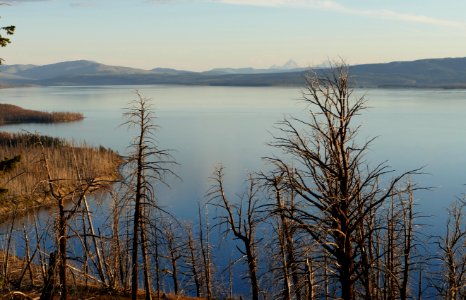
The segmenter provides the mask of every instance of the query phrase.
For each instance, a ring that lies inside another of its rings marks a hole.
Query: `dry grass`
[[[47,174],[44,162],[44,155],[48,162],[52,179],[61,179],[57,182],[62,190],[72,190],[82,182],[77,179],[78,172],[82,178],[103,180],[109,184],[119,177],[118,168],[122,159],[113,151],[100,147],[91,147],[84,145],[74,145],[62,139],[26,134],[13,134],[0,132],[0,158],[21,156],[21,160],[12,171],[0,175],[0,186],[8,189],[7,194],[0,198],[0,218],[6,219],[12,211],[25,212],[32,209],[53,204],[47,184]],[[31,264],[29,270],[26,258],[22,259],[10,254],[8,264],[7,278],[0,278],[6,284],[0,292],[0,300],[7,299],[39,299],[44,281],[41,269],[37,262],[37,257]],[[131,298],[118,291],[111,291],[105,290],[98,284],[84,281],[80,269],[68,268],[69,276],[69,299],[118,299],[125,300]],[[179,295],[165,294],[159,299],[182,300],[198,300],[203,299]],[[5,255],[0,251],[0,270],[4,269]],[[141,290],[138,299],[145,299],[142,289]],[[52,299],[59,299],[58,294]],[[158,299],[154,293],[153,299]]]
[[[9,287],[0,291],[0,300],[21,299],[39,299],[42,288],[43,280],[39,266],[34,262],[30,264],[32,274],[26,269],[27,263],[27,259],[21,259],[14,255],[10,254],[8,262],[9,266],[8,279]],[[111,291],[104,290],[99,286],[90,284],[86,285],[84,281],[80,280],[73,282],[70,279],[69,290],[69,299],[91,299],[106,300],[117,299],[124,300],[131,299],[130,296],[118,291]],[[157,293],[153,292],[152,299],[177,300],[202,300],[206,298],[199,298],[182,295],[178,295],[161,293],[161,297],[157,299]],[[4,268],[5,253],[0,250],[0,269]],[[145,299],[143,289],[138,292],[138,299]],[[23,275],[20,287],[18,287],[19,278]],[[60,299],[57,292],[53,299]],[[16,290],[14,286],[16,284]]]
[[[30,275],[28,270],[25,271],[27,264],[26,258],[22,259],[10,253],[8,261],[8,282],[16,285],[22,275],[22,286],[25,290],[29,290],[32,288],[42,284],[42,279],[40,275],[39,277],[40,271],[39,266],[33,263],[30,264],[30,269],[32,273],[32,278]],[[0,267],[3,271],[5,260],[5,252],[0,251]],[[26,272],[23,274],[21,273]]]
[[[83,114],[79,113],[63,112],[47,112],[24,109],[18,106],[13,105],[9,104],[0,104],[0,124],[21,123],[52,123],[65,122],[78,121],[84,118]]]
[[[79,295],[73,295],[73,294],[68,297],[69,300],[110,300],[128,300],[132,298],[128,296],[118,295],[110,295],[100,294],[94,291],[83,293],[79,293]],[[40,298],[40,292],[11,292],[5,295],[0,295],[0,300],[4,300],[19,299],[23,300],[25,299],[29,300],[30,299],[36,300]],[[152,296],[152,299],[169,300],[203,300],[206,298],[196,298],[178,295],[178,296],[169,294],[159,298],[155,295]],[[142,293],[137,299],[145,299],[145,297]],[[52,300],[59,299],[57,294]]]
[[[70,190],[77,184],[78,173],[85,180],[94,179],[111,182],[119,177],[118,169],[121,159],[119,155],[113,151],[102,147],[92,147],[85,145],[74,145],[61,139],[29,134],[20,134],[0,133],[0,158],[9,158],[20,155],[21,159],[13,171],[0,175],[0,187],[4,187],[9,190],[0,200],[0,220],[6,218],[15,208],[19,213],[36,208],[51,205],[47,183],[47,174],[44,162],[44,153],[49,165],[52,179],[56,180],[61,189]]]

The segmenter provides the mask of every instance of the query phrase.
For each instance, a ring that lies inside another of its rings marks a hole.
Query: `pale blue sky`
[[[13,38],[13,43],[0,51],[7,64],[45,64],[68,60],[86,59],[108,64],[150,69],[156,67],[168,67],[193,70],[205,70],[216,67],[247,67],[266,68],[274,64],[282,64],[291,58],[302,66],[312,66],[330,59],[342,58],[351,64],[440,57],[466,57],[466,1],[460,0],[243,0],[25,0],[2,0],[10,4],[1,6],[1,25],[17,25],[17,31]]]

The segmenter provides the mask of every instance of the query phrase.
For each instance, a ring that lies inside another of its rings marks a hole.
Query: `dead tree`
[[[276,236],[277,236],[276,242],[278,242],[278,257],[276,260],[280,262],[280,276],[283,281],[283,288],[282,295],[283,299],[292,299],[294,293],[294,299],[299,300],[302,298],[302,287],[310,282],[304,282],[300,273],[300,265],[296,240],[296,228],[292,220],[281,213],[287,207],[287,211],[292,211],[295,204],[293,191],[287,187],[284,177],[284,173],[279,171],[278,173],[266,174],[262,173],[260,178],[264,186],[270,195],[272,203],[270,213],[274,219]],[[307,264],[302,263],[303,269],[307,269]],[[303,263],[306,259],[302,259]]]
[[[191,224],[185,226],[185,230],[187,235],[187,243],[188,253],[184,255],[189,269],[189,273],[194,282],[196,293],[196,297],[200,298],[201,294],[201,276],[199,268],[199,262],[200,258],[198,246],[195,242],[193,236],[193,230]]]
[[[465,248],[466,240],[466,228],[463,222],[465,215],[466,202],[463,200],[456,200],[451,206],[448,212],[449,214],[446,229],[444,236],[439,238],[438,244],[440,251],[440,259],[442,263],[440,276],[435,282],[435,286],[441,298],[449,300],[464,299],[466,296],[466,290],[465,286],[466,280],[466,252]]]
[[[415,189],[409,182],[403,190],[391,197],[384,206],[368,215],[357,231],[361,265],[361,269],[359,277],[360,285],[359,294],[362,299],[408,299],[413,297],[410,293],[410,287],[412,283],[412,273],[419,264],[419,257],[415,255],[417,249],[420,245],[415,228],[418,217],[415,208],[413,193]],[[424,254],[423,259],[428,259],[428,255]]]
[[[213,299],[213,289],[212,285],[213,277],[211,257],[210,232],[210,229],[208,221],[208,214],[207,209],[204,205],[204,216],[202,215],[201,210],[201,205],[199,204],[198,208],[199,230],[199,241],[201,250],[202,262],[202,267],[204,292],[205,297],[209,300]]]
[[[149,270],[147,234],[147,228],[152,214],[157,207],[154,185],[158,182],[163,182],[164,175],[168,173],[173,173],[166,166],[170,159],[169,151],[160,149],[155,142],[155,133],[156,127],[154,123],[154,113],[151,107],[149,99],[145,98],[136,90],[137,98],[130,105],[124,114],[127,120],[123,125],[136,129],[138,133],[130,146],[131,152],[126,159],[125,169],[130,175],[124,180],[131,192],[129,202],[133,207],[132,233],[131,288],[131,295],[133,300],[137,298],[140,249],[142,255],[145,292],[146,299],[151,299],[151,282],[149,276]]]
[[[162,225],[162,229],[164,244],[166,252],[165,257],[169,260],[170,270],[166,270],[171,275],[173,283],[174,294],[178,295],[180,291],[179,273],[180,273],[179,269],[181,264],[180,261],[183,257],[182,253],[184,249],[183,248],[184,245],[182,241],[181,242],[182,238],[177,230],[178,224],[174,224],[170,222],[172,220],[166,220]]]
[[[2,249],[3,255],[3,263],[2,274],[3,281],[1,284],[1,289],[4,289],[9,280],[9,267],[11,251],[11,246],[13,238],[13,231],[14,229],[17,212],[18,211],[14,210],[12,216],[11,223],[5,238],[6,238],[6,245],[3,246],[7,248]]]
[[[56,252],[51,252],[49,258],[49,263],[47,273],[45,278],[44,279],[44,283],[40,299],[41,300],[53,299],[54,277],[55,273],[56,261]]]
[[[91,191],[99,188],[103,185],[94,178],[82,178],[78,175],[74,178],[54,178],[53,173],[49,165],[49,161],[46,153],[40,141],[39,143],[42,147],[42,162],[45,169],[46,181],[42,183],[46,186],[46,191],[54,201],[58,209],[58,213],[56,219],[56,240],[58,251],[56,262],[58,270],[60,287],[60,299],[67,299],[68,295],[67,282],[67,254],[68,232],[69,221],[73,218],[81,207],[86,195]],[[71,208],[65,208],[65,203],[70,203]],[[70,180],[74,183],[70,187]]]
[[[389,280],[391,287],[388,289],[390,298],[406,299],[410,298],[409,291],[409,285],[414,264],[413,259],[413,253],[416,248],[417,241],[414,228],[416,216],[414,210],[413,188],[409,183],[406,189],[406,193],[402,193],[392,198],[388,215],[390,217],[387,228],[387,233],[386,237],[387,243],[387,249],[383,254],[389,263],[385,267],[384,273],[389,276]],[[425,255],[424,259],[429,258]]]
[[[312,237],[331,258],[331,263],[339,283],[340,297],[345,300],[356,299],[356,286],[362,266],[357,230],[368,216],[378,210],[395,192],[395,187],[400,180],[414,171],[404,173],[394,178],[384,187],[379,186],[383,176],[392,171],[383,162],[373,167],[365,165],[364,158],[372,139],[358,145],[356,138],[359,128],[353,121],[365,108],[365,97],[353,97],[348,70],[345,65],[339,65],[320,75],[314,73],[306,77],[306,88],[303,94],[303,100],[308,106],[308,120],[294,118],[286,119],[279,124],[281,135],[275,137],[271,145],[285,153],[283,157],[269,157],[268,159],[284,176],[287,184],[297,196],[297,204],[293,209],[283,208],[282,213],[295,222]]]
[[[258,187],[255,180],[251,176],[248,181],[249,186],[245,196],[239,199],[240,203],[233,203],[227,197],[224,187],[223,168],[221,167],[215,171],[213,176],[214,184],[209,194],[211,204],[221,209],[224,213],[217,217],[219,226],[224,226],[226,229],[226,233],[231,232],[235,238],[241,242],[243,249],[237,248],[246,259],[251,287],[252,299],[258,300],[260,291],[258,276],[258,261],[256,231],[258,226],[262,219],[259,213],[258,206],[259,202],[257,197]]]

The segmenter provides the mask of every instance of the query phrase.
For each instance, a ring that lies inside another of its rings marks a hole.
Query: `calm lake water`
[[[54,136],[58,136],[112,148],[124,155],[135,132],[120,126],[124,121],[122,115],[129,102],[136,97],[134,91],[138,90],[146,97],[152,99],[157,117],[156,123],[160,126],[157,135],[160,148],[173,149],[172,153],[179,165],[172,168],[182,179],[169,179],[170,188],[161,187],[158,192],[159,200],[165,208],[180,218],[189,219],[196,217],[198,201],[205,201],[205,195],[210,185],[209,178],[215,166],[221,163],[226,167],[226,179],[231,195],[238,191],[248,173],[266,168],[261,157],[270,155],[275,151],[266,145],[278,131],[274,127],[275,123],[290,115],[303,116],[306,106],[300,99],[302,94],[299,88],[260,87],[256,88],[228,87],[140,86],[95,86],[89,87],[45,87],[4,89],[0,90],[0,103],[9,103],[36,110],[82,112],[86,118],[81,122],[47,125],[41,124],[1,126],[0,131],[29,131]],[[411,179],[421,186],[434,187],[432,191],[421,191],[416,194],[420,211],[425,215],[434,215],[433,222],[442,225],[446,207],[450,201],[465,191],[466,173],[466,90],[371,89],[367,90],[356,90],[356,94],[366,96],[369,108],[358,120],[363,126],[359,136],[361,140],[377,136],[367,157],[368,164],[386,161],[397,173],[424,166],[424,174]]]

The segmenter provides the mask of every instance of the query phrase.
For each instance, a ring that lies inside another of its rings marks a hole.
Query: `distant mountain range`
[[[299,68],[295,62],[291,60],[281,66],[273,66],[267,69],[241,68],[218,68],[203,72],[186,71],[167,68],[156,68],[149,70],[107,65],[85,60],[63,62],[41,66],[33,65],[0,65],[0,86],[55,85],[120,85],[167,84],[190,85],[243,86],[303,86],[307,68]],[[412,61],[357,65],[349,67],[353,86],[358,87],[404,87],[427,88],[466,88],[466,58],[457,58],[427,59]],[[319,75],[326,72],[325,68],[314,69]]]

